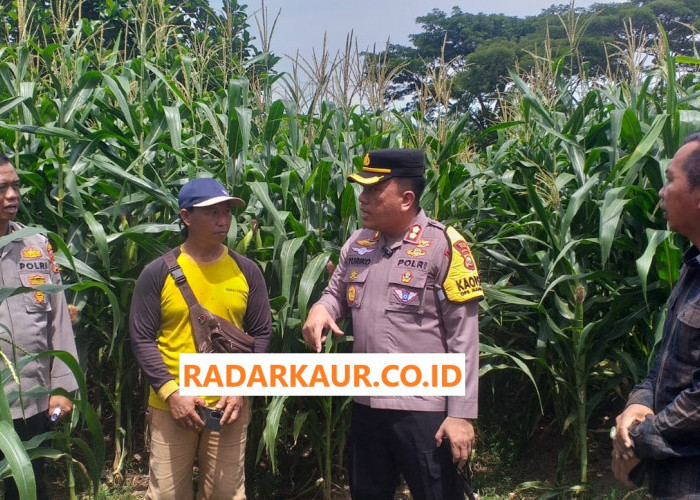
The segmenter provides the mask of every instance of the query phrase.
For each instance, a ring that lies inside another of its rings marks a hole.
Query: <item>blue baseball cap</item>
[[[231,205],[239,207],[244,206],[244,201],[239,198],[230,196],[228,192],[219,182],[212,178],[196,178],[184,184],[180,190],[178,197],[179,209],[187,209],[195,207],[204,207],[214,205],[222,202],[229,201]]]

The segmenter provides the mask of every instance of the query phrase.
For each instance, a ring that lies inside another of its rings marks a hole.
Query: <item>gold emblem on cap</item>
[[[370,165],[370,158],[369,153],[366,153],[365,157],[364,155],[363,166],[365,167],[369,165]]]

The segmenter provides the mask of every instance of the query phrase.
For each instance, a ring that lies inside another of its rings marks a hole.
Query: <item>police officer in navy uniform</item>
[[[349,176],[348,180],[363,186],[359,199],[363,228],[352,235],[342,248],[338,266],[321,298],[311,309],[303,328],[304,339],[313,350],[320,352],[328,331],[343,335],[335,320],[349,315],[353,320],[354,353],[465,353],[465,396],[379,396],[354,398],[349,446],[350,487],[353,498],[392,499],[402,473],[415,499],[464,499],[464,485],[459,474],[471,454],[474,438],[472,420],[477,417],[478,385],[478,303],[483,294],[476,266],[468,244],[457,231],[427,217],[418,203],[425,186],[423,152],[411,149],[384,149],[369,152],[365,157],[362,171]]]

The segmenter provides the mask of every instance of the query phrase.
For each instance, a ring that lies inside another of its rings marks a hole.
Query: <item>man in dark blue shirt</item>
[[[615,477],[630,487],[634,486],[631,478],[640,479],[640,472],[645,469],[650,481],[650,491],[655,497],[668,498],[700,499],[700,199],[700,131],[687,137],[666,170],[667,181],[659,192],[669,228],[689,238],[693,246],[685,254],[680,276],[670,296],[661,345],[652,368],[643,381],[635,386],[630,395],[625,410],[616,418],[617,432],[613,441],[613,470]]]

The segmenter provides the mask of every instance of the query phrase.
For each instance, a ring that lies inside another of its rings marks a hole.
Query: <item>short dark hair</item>
[[[14,166],[13,165],[10,159],[4,155],[0,153],[0,166],[3,165],[8,164],[12,166]]]
[[[689,187],[692,189],[700,186],[700,131],[697,131],[688,135],[684,139],[683,144],[696,143],[696,147],[690,153],[686,161],[682,166],[687,176]]]
[[[179,220],[180,233],[183,238],[187,240],[189,233],[189,229],[182,219],[181,215],[178,214]],[[196,207],[193,207],[189,208],[185,208],[186,211],[190,213],[194,211]]]
[[[416,209],[416,214],[420,209],[420,199],[424,191],[426,184],[425,177],[394,177],[401,190],[406,191],[412,191],[415,195],[415,200],[414,205]]]

